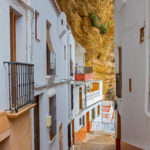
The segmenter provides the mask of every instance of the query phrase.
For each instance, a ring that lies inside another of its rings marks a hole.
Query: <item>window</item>
[[[36,40],[40,40],[39,33],[39,15],[38,11],[35,11],[35,38]]]
[[[71,86],[71,109],[72,111],[74,107],[73,94],[73,90],[74,88],[72,84]]]
[[[95,109],[93,107],[91,114],[91,120],[94,120],[95,118]]]
[[[100,114],[100,105],[98,105],[97,108],[97,116],[101,115]]]
[[[47,23],[47,34],[46,32],[47,36],[47,75],[55,75],[56,73],[56,55],[51,42],[50,33],[50,25],[51,27],[50,23]]]
[[[132,90],[132,79],[129,79],[129,92],[133,91]]]
[[[144,28],[143,26],[140,30],[140,42],[141,44],[144,40]]]
[[[122,97],[122,49],[120,46],[118,50],[119,56],[119,73],[116,74],[116,95],[119,99],[120,98]]]
[[[73,66],[72,53],[72,47],[70,43],[70,76],[73,76]]]
[[[64,46],[64,60],[66,60],[66,46]]]
[[[80,117],[79,122],[80,127],[82,124],[82,119]]]
[[[57,122],[56,115],[56,95],[54,96],[49,98],[49,115],[51,116],[51,120],[50,135],[50,140],[52,140],[55,136],[57,132],[57,124],[56,120]]]
[[[85,126],[85,115],[83,115],[82,120],[82,125]]]

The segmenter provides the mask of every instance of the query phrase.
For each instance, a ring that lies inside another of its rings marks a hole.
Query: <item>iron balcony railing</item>
[[[18,109],[19,109],[29,104],[34,102],[34,65],[32,64],[21,63],[17,62],[12,62],[13,61],[9,62],[5,62],[3,63],[8,65],[8,76],[9,94],[9,109],[10,111],[14,111],[14,109],[17,113]]]
[[[75,69],[75,73],[78,74],[82,74],[93,73],[93,71],[92,67],[78,66],[76,66]]]

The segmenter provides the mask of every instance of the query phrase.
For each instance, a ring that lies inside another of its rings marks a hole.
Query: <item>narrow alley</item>
[[[0,150],[150,150],[150,0],[0,0]]]

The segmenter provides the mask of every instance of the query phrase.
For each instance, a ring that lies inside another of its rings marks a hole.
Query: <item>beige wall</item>
[[[0,115],[0,149],[5,150],[9,150],[9,146],[10,148],[10,150],[32,150],[32,137],[31,132],[32,134],[31,123],[31,118],[29,116],[29,111],[26,112],[16,118],[12,119],[8,119],[7,116],[5,112],[1,112]],[[9,145],[10,143],[10,147]]]

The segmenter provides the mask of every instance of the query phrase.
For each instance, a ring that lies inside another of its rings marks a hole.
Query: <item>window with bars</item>
[[[93,108],[91,112],[91,120],[94,120],[95,118],[95,109]]]
[[[122,48],[120,47],[118,48],[119,58],[119,73],[116,74],[116,95],[119,99],[120,98],[122,97]]]
[[[82,125],[85,126],[85,115],[83,115],[82,118]]]
[[[72,83],[71,88],[71,109],[72,111],[74,107],[73,94],[73,90],[74,88]]]
[[[79,120],[79,124],[81,127],[82,123],[82,118],[80,118]]]
[[[54,96],[49,98],[49,115],[51,116],[51,120],[50,133],[50,140],[52,140],[55,136],[57,132],[57,125],[56,110],[56,95]]]
[[[73,65],[72,52],[72,45],[70,43],[70,76],[73,76]]]

